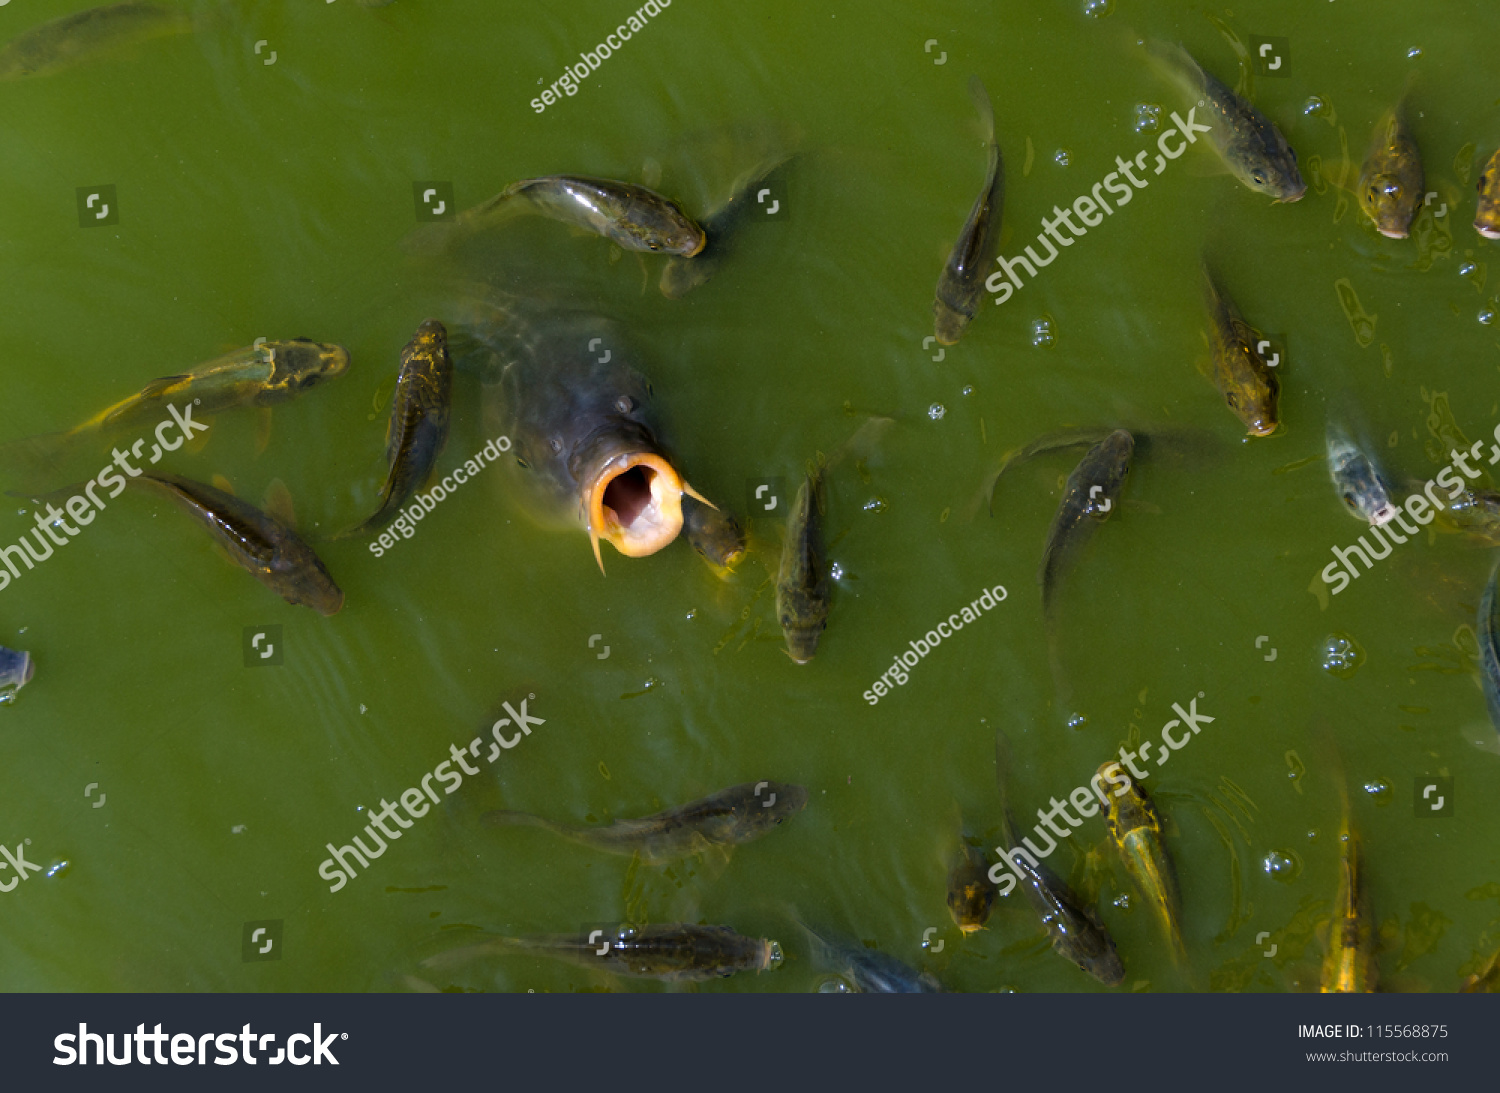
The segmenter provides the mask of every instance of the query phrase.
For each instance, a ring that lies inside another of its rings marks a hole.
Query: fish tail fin
[[[990,99],[982,81],[978,75],[971,75],[968,85],[969,94],[979,116],[985,141],[990,146],[995,146],[995,130],[993,110]]]
[[[538,827],[553,831],[554,825],[541,817],[525,812],[513,810],[490,810],[481,815],[481,824],[490,827],[523,826]]]
[[[1180,44],[1151,40],[1145,44],[1148,58],[1153,68],[1162,76],[1195,96],[1202,91],[1204,84],[1204,72],[1194,58]]]
[[[519,947],[518,940],[506,937],[495,937],[478,944],[458,947],[437,954],[422,961],[420,967],[438,969],[454,968],[486,956],[497,955],[512,951]]]

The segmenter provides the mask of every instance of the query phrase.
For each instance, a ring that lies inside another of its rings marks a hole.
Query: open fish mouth
[[[1484,237],[1490,239],[1500,239],[1500,225],[1481,224],[1475,223],[1476,230]]]
[[[643,557],[661,550],[677,537],[683,526],[681,499],[684,493],[714,507],[686,483],[672,466],[661,456],[649,453],[635,453],[618,457],[607,464],[589,487],[585,500],[587,524],[595,556],[603,573],[599,539],[607,540],[626,557]]]

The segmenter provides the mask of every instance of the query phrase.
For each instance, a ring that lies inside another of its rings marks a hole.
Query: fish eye
[[[315,385],[321,381],[322,377],[319,373],[309,373],[303,381],[303,387],[310,387]]]
[[[1253,182],[1258,185],[1264,185],[1267,181],[1267,174],[1263,169],[1257,168],[1251,171],[1251,177]]]
[[[1226,404],[1232,409],[1238,409],[1239,405],[1239,397],[1235,394],[1231,393],[1226,396]]]

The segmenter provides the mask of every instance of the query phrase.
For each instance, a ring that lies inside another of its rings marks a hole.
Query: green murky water
[[[347,526],[372,507],[397,352],[442,296],[399,244],[417,226],[415,182],[445,181],[465,208],[523,176],[570,171],[638,181],[658,163],[661,189],[694,204],[715,167],[683,153],[695,135],[739,120],[776,119],[804,134],[776,216],[753,221],[729,266],[682,302],[655,292],[660,267],[553,224],[517,226],[515,238],[621,321],[661,399],[663,427],[694,485],[743,514],[750,489],[838,446],[870,412],[898,418],[866,459],[831,476],[828,524],[837,598],[818,659],[799,669],[781,652],[767,580],[781,527],[769,513],[752,519],[758,554],[723,584],[683,544],[597,573],[584,535],[538,529],[516,505],[508,467],[484,471],[382,559],[349,541],[320,548],[348,599],[337,617],[289,606],[220,558],[204,535],[170,505],[130,491],[0,594],[0,642],[33,653],[37,676],[0,715],[0,839],[43,869],[0,896],[0,985],[9,990],[398,990],[423,956],[474,931],[565,932],[611,920],[724,922],[787,947],[781,970],[714,983],[711,989],[808,991],[820,982],[788,911],[934,971],[953,990],[1092,990],[1098,985],[1049,951],[1019,893],[1001,901],[987,932],[961,940],[942,902],[956,806],[987,847],[998,837],[992,733],[1010,733],[1014,803],[1023,815],[1070,791],[1129,737],[1153,739],[1189,698],[1215,720],[1150,778],[1181,874],[1190,969],[1177,972],[1093,818],[1053,858],[1115,934],[1131,989],[1287,989],[1316,982],[1317,924],[1334,895],[1341,761],[1366,857],[1388,988],[1448,990],[1500,941],[1494,800],[1500,769],[1476,674],[1471,627],[1491,556],[1457,536],[1423,534],[1331,599],[1308,586],[1359,530],[1332,493],[1321,452],[1330,416],[1363,429],[1389,470],[1425,479],[1498,422],[1495,249],[1470,228],[1476,167],[1500,140],[1500,103],[1484,80],[1500,17],[1490,4],[1262,4],[1186,14],[1170,3],[848,4],[671,5],[564,99],[538,114],[527,103],[630,12],[626,4],[569,14],[477,0],[401,0],[379,10],[303,0],[195,5],[200,29],[2,91],[5,435],[19,437],[72,425],[143,385],[261,337],[309,336],[349,347],[350,373],[277,411],[263,452],[254,413],[221,414],[200,451],[175,453],[168,466],[257,500],[280,477],[313,537]],[[1136,38],[1178,40],[1232,84],[1236,53],[1226,33],[1285,38],[1281,73],[1254,77],[1254,98],[1287,134],[1312,185],[1300,204],[1271,206],[1190,150],[934,362],[924,346],[935,279],[979,184],[984,159],[964,82],[977,71],[990,89],[1009,175],[1004,253],[1160,134],[1137,119],[1185,107],[1144,62]],[[1060,598],[1059,652],[1083,726],[1054,701],[1035,572],[1070,456],[1047,456],[1006,477],[994,520],[974,504],[987,473],[1010,448],[1067,424],[1203,430],[1188,454],[1142,459]],[[806,813],[732,857],[645,868],[531,831],[480,828],[484,810],[515,807],[570,821],[635,816],[759,778],[808,785]],[[1193,363],[1202,350],[1197,258],[1206,248],[1250,322],[1285,339],[1283,432],[1250,444]],[[1412,123],[1435,195],[1411,241],[1379,239],[1330,182],[1413,74]],[[329,851],[523,698],[545,724],[464,782],[336,893],[318,872]],[[440,988],[573,991],[622,984],[569,966],[511,956],[437,977]],[[1009,598],[939,647],[874,708],[860,696],[908,643],[997,583]],[[477,383],[461,376],[444,468],[484,446]],[[75,0],[16,0],[0,9],[0,39],[80,7]],[[1425,775],[1451,777],[1454,816],[1417,819],[1415,786]],[[113,185],[117,220],[81,228],[78,189]],[[280,664],[246,668],[245,641],[278,626]],[[265,922],[279,959],[246,961],[246,924]],[[34,527],[26,500],[0,512],[0,545]],[[1321,667],[1329,639],[1357,642],[1357,656]]]

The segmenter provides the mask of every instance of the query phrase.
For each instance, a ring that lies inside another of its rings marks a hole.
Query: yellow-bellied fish
[[[1005,185],[1003,162],[995,136],[993,112],[988,94],[977,75],[969,80],[970,95],[979,114],[988,147],[988,163],[983,187],[972,208],[938,282],[934,304],[936,341],[945,347],[957,344],[963,331],[976,314],[984,292],[983,281],[998,251]]]
[[[1500,239],[1500,150],[1497,150],[1482,169],[1477,183],[1478,205],[1474,226],[1478,233],[1489,239]]]
[[[1362,168],[1357,191],[1359,205],[1381,234],[1391,238],[1406,238],[1425,188],[1423,169],[1420,154],[1405,122],[1403,107],[1399,104],[1383,114],[1377,125],[1370,150]]]
[[[386,440],[386,457],[389,469],[377,511],[359,527],[342,534],[341,538],[379,530],[389,523],[425,481],[446,442],[449,425],[452,371],[445,326],[434,319],[423,322],[410,342],[403,348]]]
[[[1128,430],[1119,429],[1111,433],[1089,450],[1069,477],[1048,534],[1037,579],[1041,586],[1044,610],[1049,616],[1058,580],[1078,550],[1098,525],[1107,519],[1120,495],[1134,452],[1134,439]]]
[[[754,841],[803,810],[809,795],[803,786],[767,781],[737,785],[694,802],[640,819],[622,819],[603,826],[588,827],[557,823],[528,813],[502,810],[484,813],[483,822],[491,826],[522,825],[540,827],[600,851],[625,855],[639,854],[642,860],[652,865],[677,860],[715,846],[728,847]]]
[[[519,180],[485,203],[460,215],[460,225],[472,229],[484,226],[511,208],[527,205],[545,216],[586,229],[604,237],[626,250],[663,253],[691,257],[702,251],[706,241],[703,229],[671,200],[647,188],[629,183],[581,176],[560,175]]]
[[[111,430],[158,422],[166,413],[167,404],[195,401],[194,410],[205,416],[240,406],[268,406],[288,400],[326,380],[341,375],[349,365],[349,354],[342,346],[302,339],[270,340],[229,353],[184,373],[155,379],[135,394],[103,410],[65,433],[69,437],[93,430]]]
[[[1326,955],[1322,966],[1321,989],[1322,993],[1370,993],[1376,989],[1377,969],[1368,896],[1364,886],[1363,865],[1358,838],[1352,830],[1346,816],[1340,835],[1339,881],[1331,920]]]
[[[444,952],[422,962],[425,968],[450,968],[480,957],[516,953],[541,955],[620,975],[674,982],[702,981],[731,976],[737,971],[775,970],[783,960],[781,946],[773,940],[743,936],[726,926],[677,923],[634,926],[626,923],[611,931],[594,931],[587,935],[553,935],[534,937],[501,937]]]
[[[1500,993],[1500,951],[1497,951],[1479,970],[1466,978],[1459,989],[1459,993]]]
[[[713,506],[682,479],[659,439],[651,410],[652,386],[633,366],[629,340],[622,326],[595,314],[512,300],[490,308],[470,333],[474,342],[487,350],[497,367],[482,380],[486,422],[512,439],[523,486],[540,515],[583,524],[602,573],[599,540],[608,540],[625,557],[647,557],[671,543],[683,528],[683,494]]]
[[[825,500],[823,481],[825,466],[821,461],[807,472],[797,494],[788,519],[776,586],[776,613],[787,642],[787,653],[796,664],[807,664],[814,656],[829,613],[830,583],[823,553],[821,523]]]
[[[91,8],[47,22],[22,33],[0,48],[0,81],[54,74],[140,42],[192,32],[193,24],[189,15],[179,7],[145,0],[128,0],[121,3]]]
[[[1207,112],[1201,121],[1211,126],[1206,138],[1233,173],[1246,187],[1284,203],[1296,202],[1304,195],[1307,187],[1298,170],[1295,154],[1275,125],[1257,109],[1201,67],[1183,48],[1156,43],[1150,48],[1156,62]],[[1189,116],[1190,124],[1199,121]]]
[[[326,617],[335,614],[343,605],[343,594],[313,550],[293,530],[255,507],[215,487],[163,472],[143,473],[127,481],[165,494],[200,521],[230,556],[233,561],[291,604],[309,606]]]
[[[1118,759],[1103,763],[1097,771],[1102,783],[1112,787],[1104,794],[1102,808],[1111,838],[1131,879],[1158,919],[1176,957],[1180,960],[1184,955],[1181,931],[1181,904],[1176,872],[1162,839],[1162,825],[1154,803],[1139,782],[1123,769]]]
[[[1231,411],[1240,419],[1252,436],[1268,436],[1278,428],[1279,380],[1256,346],[1262,340],[1243,318],[1233,301],[1221,290],[1205,266],[1203,280],[1210,323],[1209,339],[1211,354],[1210,376]]]

